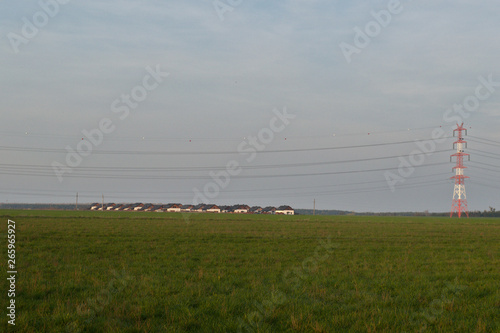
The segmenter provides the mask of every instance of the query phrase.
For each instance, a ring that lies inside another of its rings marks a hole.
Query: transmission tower
[[[467,148],[467,142],[463,140],[464,132],[467,136],[467,129],[463,128],[463,123],[459,126],[457,122],[457,128],[453,132],[453,136],[459,138],[453,144],[453,148],[458,151],[449,158],[451,162],[454,156],[456,159],[456,166],[451,170],[455,171],[455,176],[450,178],[455,180],[455,181],[450,219],[453,215],[455,211],[460,219],[463,212],[469,217],[467,203],[465,188],[465,179],[470,177],[464,176],[464,169],[466,168],[463,164],[464,157],[467,157],[470,161],[470,154],[464,153],[464,149]]]

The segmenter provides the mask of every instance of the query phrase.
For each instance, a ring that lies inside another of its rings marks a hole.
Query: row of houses
[[[266,207],[242,205],[220,206],[213,204],[183,205],[178,203],[162,204],[139,203],[131,204],[120,204],[110,203],[106,204],[94,203],[90,206],[90,210],[97,211],[133,211],[156,212],[183,212],[206,213],[226,213],[249,214],[265,214],[288,215],[294,215],[295,213],[294,209],[285,205],[277,207],[270,206]]]

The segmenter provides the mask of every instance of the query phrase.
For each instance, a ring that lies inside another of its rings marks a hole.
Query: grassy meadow
[[[12,332],[361,332],[500,332],[500,219],[456,219],[428,217],[288,216],[114,212],[10,211],[0,211],[4,269],[0,302],[3,311],[0,319],[1,331]],[[5,313],[9,300],[7,296],[7,218],[16,221],[16,327],[8,325]]]

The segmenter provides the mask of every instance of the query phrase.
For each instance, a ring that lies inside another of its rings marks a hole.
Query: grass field
[[[16,221],[16,326],[7,325],[8,281],[2,278],[0,303],[2,308],[1,327],[10,332],[413,332],[500,332],[500,219],[458,219],[423,217],[364,217],[262,216],[256,215],[99,212],[0,211],[4,275],[7,270],[7,219]]]

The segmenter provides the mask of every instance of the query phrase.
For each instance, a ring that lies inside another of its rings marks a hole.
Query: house
[[[203,212],[203,208],[205,207],[205,204],[200,204],[195,206],[190,210],[193,212]]]
[[[294,215],[294,209],[289,206],[284,205],[279,207],[278,207],[275,212],[275,214],[280,215]]]
[[[165,212],[165,206],[163,205],[155,205],[153,209],[156,212]]]
[[[232,206],[232,211],[235,213],[248,213],[250,209],[251,208],[247,205],[236,205]]]
[[[262,207],[258,206],[254,206],[250,208],[250,213],[257,214],[261,214],[263,209]]]
[[[181,206],[181,212],[190,212],[194,206],[192,205],[185,205]]]
[[[209,213],[220,213],[221,211],[221,209],[216,205],[210,204],[203,207],[203,211]]]
[[[117,204],[114,208],[113,210],[118,211],[123,210],[123,209],[125,205],[121,204]]]
[[[139,211],[143,210],[144,206],[144,204],[142,203],[137,203],[133,205],[133,210],[135,211]]]
[[[101,208],[101,204],[97,203],[93,203],[92,205],[91,203],[90,210],[96,211],[94,210],[99,210]]]
[[[231,212],[231,206],[223,205],[225,206],[218,206],[220,210],[220,213],[227,213]]]
[[[181,210],[182,204],[172,203],[165,205],[165,208],[167,212],[181,212]]]
[[[263,208],[262,213],[263,214],[275,214],[276,210],[276,208],[271,206],[270,206]]]
[[[111,203],[106,205],[105,204],[106,208],[107,211],[114,210],[114,209],[116,206],[116,204],[115,203]]]
[[[154,206],[153,204],[149,203],[147,204],[145,204],[142,210],[145,211],[147,211],[148,212],[153,210]]]
[[[128,204],[123,207],[123,211],[128,211],[132,209],[133,209],[134,204],[133,206],[133,204]]]

